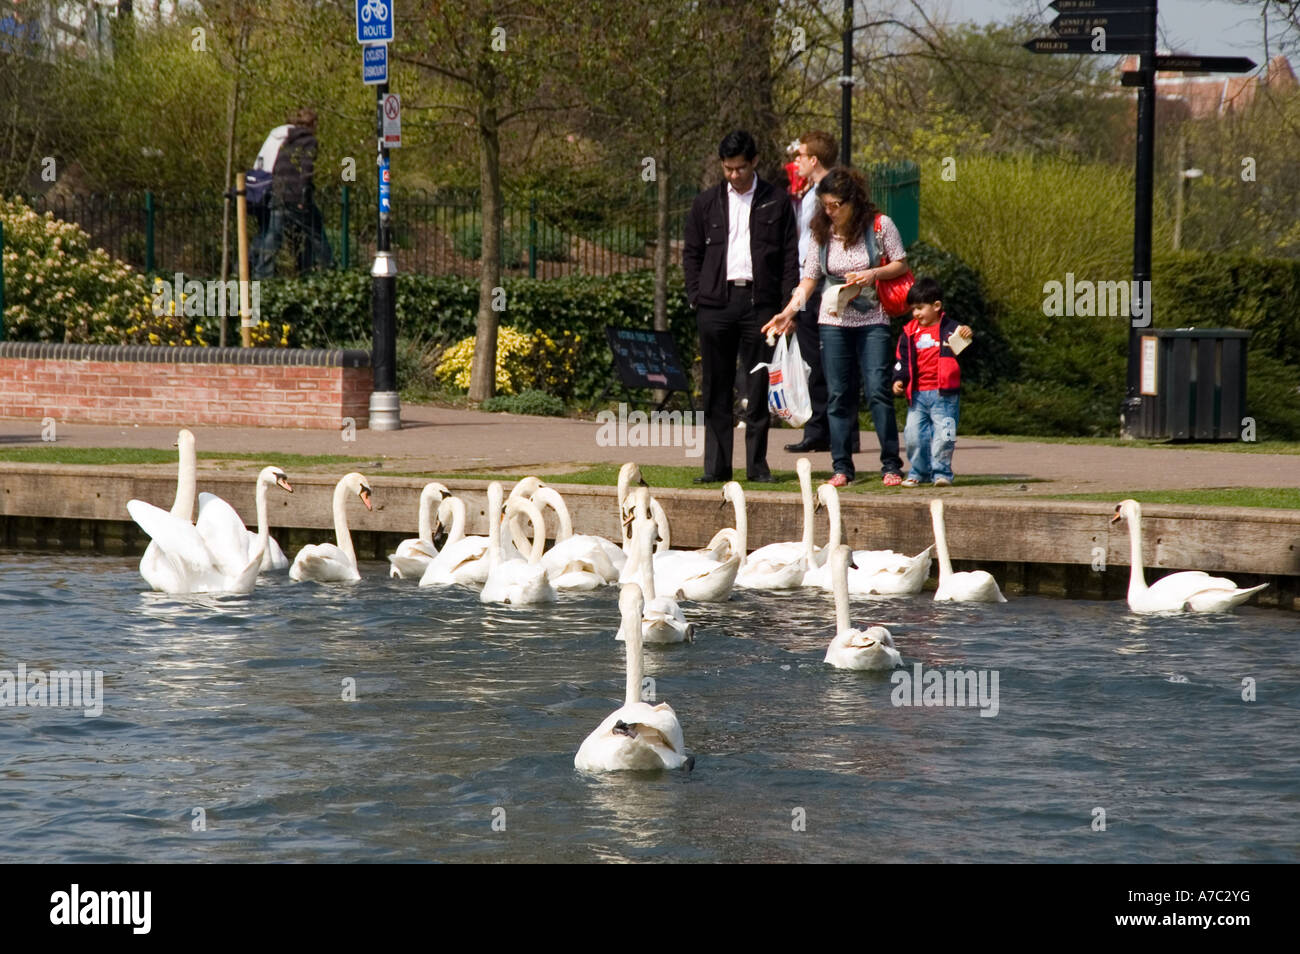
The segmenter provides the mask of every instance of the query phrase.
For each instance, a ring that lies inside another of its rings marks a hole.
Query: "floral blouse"
[[[889,325],[890,321],[879,304],[873,287],[864,286],[858,296],[848,304],[842,314],[832,315],[831,311],[837,302],[834,294],[823,294],[818,322],[822,324],[846,327],[862,327],[874,325]],[[847,248],[842,241],[832,235],[827,255],[827,267],[832,276],[842,276],[849,272],[871,269],[865,234],[857,244]],[[878,242],[881,247],[878,251],[890,262],[905,260],[906,254],[899,231],[890,218],[882,214]],[[824,276],[821,267],[820,246],[814,238],[810,243],[801,278],[814,280],[821,284]],[[869,223],[868,228],[874,228],[874,223]]]

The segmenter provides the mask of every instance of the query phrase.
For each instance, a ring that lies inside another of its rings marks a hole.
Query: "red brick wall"
[[[61,422],[252,426],[339,429],[347,416],[353,418],[357,428],[367,427],[373,371],[368,367],[342,367],[121,362],[0,357],[0,418],[55,419]]]

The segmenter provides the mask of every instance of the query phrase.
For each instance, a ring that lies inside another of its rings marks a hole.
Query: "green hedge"
[[[977,328],[976,346],[963,354],[962,431],[1063,436],[1115,435],[1125,386],[1127,322],[1113,318],[1048,318],[1040,308],[1011,307],[990,298],[977,272],[952,254],[918,243],[908,253],[914,272],[936,278],[945,289],[945,306],[952,316]],[[1240,327],[1251,330],[1247,412],[1257,419],[1259,438],[1300,440],[1300,262],[1186,254],[1160,257],[1154,265],[1156,326]],[[578,276],[547,280],[507,279],[503,323],[523,331],[572,332],[583,337],[575,399],[588,404],[607,390],[620,393],[603,329],[607,324],[651,328],[653,273],[641,270],[605,278]],[[262,283],[262,316],[274,327],[289,323],[291,346],[324,347],[371,337],[370,277],[359,272],[329,273]],[[474,333],[479,293],[477,280],[400,274],[397,281],[398,334],[427,342],[451,344]],[[697,345],[695,315],[685,301],[681,269],[672,269],[668,298],[670,327],[686,367],[693,367]]]
[[[1164,255],[1153,264],[1153,295],[1155,324],[1160,327],[1242,328],[1252,331],[1248,351],[1247,390],[1247,412],[1257,420],[1259,439],[1300,440],[1300,261],[1256,258],[1235,255],[1209,256],[1192,252]]]
[[[610,386],[613,394],[619,391],[604,329],[606,325],[652,328],[653,274],[646,270],[607,277],[575,276],[545,280],[508,277],[504,282],[506,306],[500,321],[527,333],[539,329],[551,334],[569,331],[581,336],[580,373],[573,392],[580,403],[594,401]],[[263,283],[261,314],[275,326],[284,322],[292,325],[291,343],[303,347],[326,347],[366,338],[371,334],[370,296],[371,278],[363,273],[319,273],[300,279],[290,279]],[[463,278],[398,274],[396,310],[399,334],[448,346],[474,333],[479,297],[478,281]],[[696,355],[695,313],[687,306],[681,269],[672,269],[669,278],[668,310],[669,324],[685,366],[691,367]]]

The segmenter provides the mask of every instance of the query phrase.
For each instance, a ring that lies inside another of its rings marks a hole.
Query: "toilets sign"
[[[393,41],[395,28],[394,21],[393,0],[356,0],[356,41],[361,44],[382,43],[389,43]]]

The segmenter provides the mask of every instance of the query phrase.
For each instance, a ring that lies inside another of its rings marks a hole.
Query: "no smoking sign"
[[[391,93],[384,96],[382,105],[383,115],[383,147],[388,148],[399,148],[401,144],[401,115],[400,98],[398,94]]]

